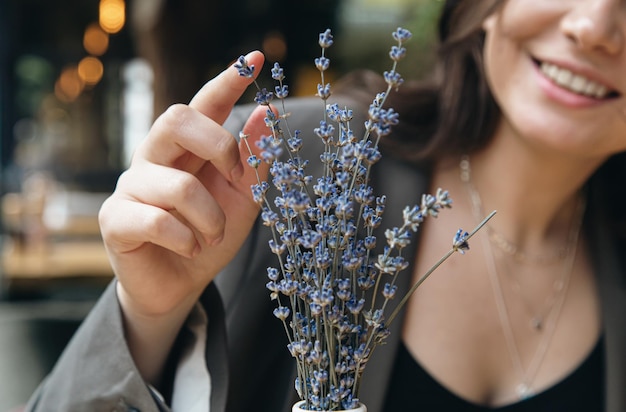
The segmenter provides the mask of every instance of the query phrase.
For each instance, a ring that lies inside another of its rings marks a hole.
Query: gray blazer
[[[257,224],[236,258],[201,297],[201,302],[208,314],[206,361],[211,375],[211,411],[241,412],[250,410],[250,404],[261,405],[262,410],[288,412],[296,399],[293,387],[295,365],[287,350],[282,324],[272,315],[275,303],[270,300],[266,288],[266,267],[275,264],[273,255],[268,252],[269,229]],[[156,411],[169,409],[147,387],[133,364],[124,340],[120,311],[112,284],[78,330],[50,374],[34,394],[27,407],[28,411]],[[609,223],[604,221],[599,202],[591,199],[585,224],[601,294],[606,357],[606,412],[626,412],[626,280],[623,263],[624,251],[619,250],[608,234]],[[383,156],[382,160],[375,166],[372,181],[376,194],[386,194],[388,200],[383,227],[400,225],[403,206],[418,204],[422,193],[428,190],[428,171],[419,170],[416,166]],[[386,345],[378,348],[370,361],[362,380],[360,397],[370,412],[381,412],[395,355],[399,344],[402,319],[398,319],[394,324]],[[308,132],[319,125],[319,117],[310,115],[320,112],[320,100],[304,99],[290,102],[290,126]],[[251,107],[241,107],[234,112],[226,125],[236,136]],[[401,276],[397,292],[401,295],[409,289],[409,276]],[[414,255],[419,238],[412,240],[409,253]],[[362,119],[355,119],[352,125],[362,124]],[[410,266],[405,273],[413,273]]]

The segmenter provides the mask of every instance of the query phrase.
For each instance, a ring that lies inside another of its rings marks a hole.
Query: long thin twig
[[[457,251],[457,248],[453,247],[444,255],[413,285],[394,310],[389,317],[386,323],[386,327],[389,328],[392,322],[414,292],[441,264],[455,252]],[[468,240],[484,226],[496,213],[495,209],[477,225],[467,237],[466,240]]]

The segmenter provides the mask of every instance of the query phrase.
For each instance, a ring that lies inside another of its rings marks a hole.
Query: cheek
[[[488,30],[486,34],[483,52],[483,61],[486,80],[493,95],[500,106],[502,104],[501,97],[507,88],[508,79],[507,78],[511,73],[512,68],[510,64],[511,60],[510,52],[504,44],[504,39],[501,35]]]
[[[532,8],[517,1],[511,0],[500,10],[487,18],[482,24],[485,31],[485,40],[483,52],[484,64],[487,81],[498,103],[502,105],[503,101],[516,85],[525,85],[529,78],[529,71],[532,67],[529,55],[528,45],[536,40],[540,34],[542,25],[536,23],[538,19],[528,10]]]
[[[483,28],[487,31],[497,32],[499,36],[505,36],[520,41],[535,36],[551,27],[555,27],[554,24],[558,16],[562,14],[563,9],[562,1],[545,1],[533,2],[526,0],[509,0],[497,11],[486,19],[483,24]]]

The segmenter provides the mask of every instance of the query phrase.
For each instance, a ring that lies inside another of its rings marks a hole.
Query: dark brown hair
[[[384,140],[385,150],[408,160],[433,160],[451,154],[468,153],[485,146],[491,137],[500,118],[500,112],[488,86],[483,67],[483,52],[484,36],[481,23],[503,1],[495,0],[471,1],[449,0],[444,5],[439,24],[440,40],[436,65],[431,76],[423,80],[403,85],[398,91],[389,95],[388,105],[394,108],[400,115],[401,123],[394,128],[394,133]],[[339,90],[357,90],[368,92],[356,97],[363,100],[374,91],[382,88],[382,79],[378,75],[368,71],[360,71],[352,74],[345,79]]]
[[[439,34],[438,57],[432,76],[422,81],[404,85],[396,92],[389,95],[388,105],[400,114],[400,124],[394,127],[393,133],[381,141],[381,146],[397,158],[426,165],[448,156],[470,153],[486,146],[492,137],[500,119],[500,111],[489,89],[484,71],[483,58],[484,35],[481,24],[489,14],[495,11],[506,0],[446,0],[439,22]],[[590,179],[588,186],[590,198],[594,199],[592,207],[598,207],[607,220],[619,246],[626,249],[626,212],[623,206],[626,202],[626,151],[612,156],[596,172]],[[338,90],[343,91],[347,87],[352,95],[368,105],[367,99],[386,86],[380,75],[367,71],[360,71],[348,76]]]

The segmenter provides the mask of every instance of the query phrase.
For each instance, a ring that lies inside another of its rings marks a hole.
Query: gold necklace
[[[531,255],[521,250],[518,245],[508,240],[502,235],[489,226],[486,226],[486,230],[492,243],[498,247],[501,251],[511,256],[516,261],[523,264],[544,265],[549,265],[564,260],[566,256],[568,256],[571,250],[568,242],[568,246],[560,249],[555,253],[551,255]]]
[[[488,225],[485,228],[491,242],[499,247],[500,251],[511,257],[516,263],[523,264],[531,263],[536,264],[542,263],[547,266],[556,264],[558,260],[564,260],[576,246],[579,228],[575,218],[573,218],[565,246],[559,249],[559,252],[553,255],[549,259],[549,255],[537,256],[531,260],[521,258],[526,255],[519,251],[519,247],[507,241],[492,228]],[[541,332],[545,324],[545,320],[549,314],[559,293],[563,289],[566,279],[567,273],[562,271],[561,276],[553,282],[551,292],[546,298],[540,310],[533,311],[532,306],[524,295],[519,281],[510,275],[509,283],[512,291],[518,296],[530,318],[529,324],[533,330]],[[479,208],[482,213],[482,202],[477,191],[471,182],[470,165],[468,156],[462,156],[460,167],[461,173],[461,180],[468,185],[471,198],[477,200],[473,205],[480,204]],[[509,267],[510,262],[503,261],[507,265],[504,273],[510,274],[514,272]],[[496,242],[499,238],[503,242]],[[581,203],[584,198],[580,197]]]
[[[506,304],[499,279],[490,240],[486,237],[481,236],[486,265],[493,291],[499,319],[513,366],[520,378],[520,382],[516,388],[516,393],[520,400],[534,396],[533,382],[546,354],[555,330],[567,292],[575,259],[585,206],[584,197],[581,195],[576,216],[570,230],[571,246],[567,247],[571,250],[564,260],[562,275],[553,300],[546,316],[546,325],[543,329],[543,318],[535,329],[544,331],[544,332],[527,367],[524,367],[514,335]],[[460,177],[467,189],[471,200],[473,213],[479,221],[482,214],[482,202],[479,194],[473,185],[471,179],[471,171],[469,157],[464,155],[460,163]]]
[[[511,290],[519,297],[523,304],[526,311],[530,318],[529,324],[532,330],[539,332],[543,331],[546,319],[555,303],[556,299],[563,288],[567,275],[563,270],[559,278],[553,282],[551,292],[546,298],[543,304],[539,310],[535,311],[532,310],[532,306],[528,301],[522,292],[520,283],[516,279],[510,278]],[[504,270],[508,275],[513,271],[506,265]]]

